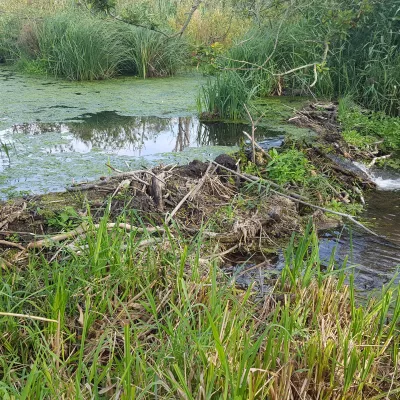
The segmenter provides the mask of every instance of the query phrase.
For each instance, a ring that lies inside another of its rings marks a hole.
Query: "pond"
[[[250,131],[250,127],[242,124],[202,123],[196,117],[196,99],[200,86],[206,79],[199,74],[185,74],[174,78],[141,80],[131,77],[95,82],[68,82],[61,80],[20,75],[7,67],[0,67],[0,90],[3,99],[0,108],[0,198],[32,193],[36,194],[63,190],[74,182],[89,181],[111,173],[107,163],[118,169],[138,169],[162,163],[186,163],[196,158],[202,160],[213,158],[222,153],[234,151],[244,137],[243,130]],[[280,122],[291,112],[291,108],[283,108],[280,103],[287,102],[296,105],[301,99],[286,99],[273,104],[275,110],[281,105],[281,111],[274,112],[274,119],[271,125],[257,128],[257,138],[266,148],[280,144],[287,129],[295,129]]]

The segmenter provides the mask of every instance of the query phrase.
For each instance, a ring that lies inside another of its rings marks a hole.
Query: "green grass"
[[[99,15],[92,15],[83,11],[74,10],[47,15],[39,19],[28,19],[24,20],[16,17],[0,18],[0,59],[17,63],[20,69],[28,73],[39,74],[45,73],[70,80],[91,80],[106,79],[122,73],[134,74],[143,78],[170,76],[176,74],[179,69],[183,67],[188,57],[187,47],[185,39],[177,37],[170,39],[160,33],[147,29],[134,27],[119,21],[103,18]]]
[[[147,399],[216,399],[283,399],[298,395],[311,398],[371,399],[398,393],[398,368],[400,300],[399,289],[389,285],[382,289],[381,296],[363,305],[357,304],[352,277],[346,286],[344,271],[333,271],[333,265],[323,271],[318,256],[318,240],[309,229],[296,245],[293,239],[286,251],[286,264],[272,292],[262,304],[254,303],[251,289],[244,291],[237,290],[213,262],[205,260],[208,246],[202,237],[184,238],[175,230],[165,227],[157,234],[146,228],[141,230],[107,229],[108,215],[95,227],[89,216],[87,234],[77,242],[81,249],[73,251],[64,246],[58,261],[48,262],[44,254],[31,255],[27,268],[1,268],[0,311],[8,313],[20,313],[50,319],[46,321],[10,316],[0,316],[0,369],[2,377],[0,392],[4,398],[35,399],[55,398],[76,399],[98,398]],[[140,228],[145,227],[140,219],[133,217],[127,220]]]
[[[204,119],[221,119],[238,120],[245,117],[245,112],[244,105],[248,103],[254,96],[254,90],[249,90],[244,79],[240,75],[233,71],[227,71],[217,75],[215,78],[209,79],[207,83],[202,87],[197,101],[198,105],[198,109]]]
[[[122,65],[124,72],[131,72],[143,78],[154,77],[162,77],[174,75],[179,69],[183,67],[187,58],[187,46],[184,40],[177,37],[169,39],[157,32],[148,29],[124,26],[121,32],[123,43],[127,50],[126,58]]]
[[[66,13],[49,17],[44,20],[43,24],[38,27],[38,41],[39,53],[36,58],[42,60],[48,73],[55,76],[64,77],[70,80],[92,80],[109,78],[117,74],[119,64],[125,56],[125,49],[122,45],[118,32],[114,23],[109,23],[105,21],[82,14],[72,13]]]

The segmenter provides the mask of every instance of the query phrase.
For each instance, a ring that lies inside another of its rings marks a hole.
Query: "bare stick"
[[[254,165],[255,163],[255,132],[256,128],[252,117],[245,103],[244,106],[244,107],[249,118],[251,122],[252,130],[252,134],[250,139],[252,144],[252,161]]]
[[[285,191],[285,192],[291,196],[301,200],[308,201],[308,198],[307,198],[296,193],[291,192],[285,189],[279,185],[273,182],[263,178],[263,181],[268,183],[268,185],[276,189]],[[248,178],[253,182],[257,182],[261,179],[258,177],[250,174],[244,173],[243,175]]]
[[[0,240],[0,245],[4,245],[8,247],[12,247],[17,248],[23,251],[27,250],[26,249],[26,248],[18,243],[16,243],[4,240]]]
[[[390,154],[388,155],[378,157],[374,157],[372,161],[368,164],[368,168],[371,168],[377,161],[387,159],[391,157],[392,155]]]
[[[379,237],[381,236],[372,231],[356,220],[350,215],[332,210],[306,202],[289,195],[284,194],[273,189],[269,188],[270,191],[278,195],[291,200],[298,203],[329,213],[340,216],[349,220],[353,223],[372,235]],[[219,167],[224,169],[234,174],[236,174],[247,181],[254,182],[254,180],[227,168],[219,164],[214,161],[210,161]],[[257,179],[262,186],[267,187],[263,185],[261,179]]]
[[[28,244],[27,249],[32,249],[46,247],[53,245],[55,243],[66,240],[70,238],[73,238],[85,232],[86,230],[82,225],[74,230],[69,232],[53,236],[39,241],[31,242]]]
[[[230,253],[240,247],[239,246],[238,244],[237,244],[232,247],[220,253],[211,255],[211,256],[205,258],[202,260],[213,260],[213,259],[222,257]]]
[[[167,224],[170,222],[173,217],[179,210],[185,202],[190,196],[194,196],[203,185],[208,174],[210,169],[211,169],[212,163],[210,163],[204,175],[200,180],[197,185],[192,188],[182,199],[170,214],[166,217],[165,222]]]
[[[253,142],[253,139],[252,138],[247,132],[243,131],[243,134],[245,134],[247,138],[251,141],[252,141],[255,146],[256,147],[265,155],[270,159],[271,159],[271,157],[257,142]]]
[[[16,313],[0,312],[0,316],[5,316],[14,317],[23,318],[41,321],[46,322],[50,322],[57,323],[58,325],[59,321],[58,320],[50,319],[36,316],[21,314]]]
[[[69,239],[74,238],[88,231],[88,227],[81,226],[76,229],[72,231],[65,233],[57,235],[38,241],[32,242],[28,244],[27,249],[33,249],[47,247],[54,245],[55,243],[63,241]],[[136,231],[142,233],[165,232],[165,229],[161,227],[157,227],[141,228],[128,224],[124,223],[109,223],[105,225],[107,229],[112,229],[116,227],[127,230],[132,231]],[[100,228],[100,224],[96,224],[92,226],[95,230]]]

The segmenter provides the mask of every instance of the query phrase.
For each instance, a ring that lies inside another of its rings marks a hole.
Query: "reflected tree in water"
[[[178,120],[178,129],[175,148],[172,150],[175,152],[180,152],[184,150],[186,148],[190,146],[191,142],[191,131],[190,133],[192,122],[192,118],[190,117],[184,117],[186,118],[179,117]]]
[[[154,117],[137,117],[123,116],[119,115],[114,112],[105,112],[98,114],[90,115],[81,122],[68,123],[68,128],[73,135],[87,145],[100,148],[104,150],[116,150],[128,148],[134,150],[140,150],[145,141],[153,140],[155,142],[160,132],[171,129],[171,120]]]

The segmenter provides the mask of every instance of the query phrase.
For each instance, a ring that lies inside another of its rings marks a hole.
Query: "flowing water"
[[[376,168],[371,170],[360,164],[356,165],[366,172],[377,185],[377,189],[368,193],[366,197],[366,206],[361,218],[379,237],[372,236],[366,232],[354,227],[344,226],[339,229],[330,230],[320,233],[320,256],[323,264],[327,265],[333,256],[337,267],[341,267],[345,264],[354,273],[356,287],[361,291],[370,291],[379,288],[393,280],[395,284],[400,284],[400,175],[393,171],[380,170]],[[236,283],[245,288],[252,284],[261,294],[271,289],[270,285],[278,275],[279,271],[284,267],[284,258],[282,252],[276,257],[271,258],[266,267],[255,268],[255,263],[244,260],[228,267],[225,271],[234,277]]]
[[[333,250],[337,259],[340,264],[348,257],[348,264],[354,266],[359,288],[370,290],[379,287],[393,279],[396,283],[400,282],[400,236],[400,175],[393,171],[382,170],[375,168],[371,170],[360,164],[356,164],[366,172],[377,185],[377,190],[372,191],[367,194],[365,211],[361,217],[380,237],[375,237],[358,229],[326,232],[322,236],[320,244],[322,257],[328,260]]]

